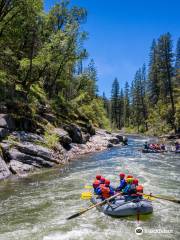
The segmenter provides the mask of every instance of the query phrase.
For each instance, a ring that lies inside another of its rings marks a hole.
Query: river
[[[121,218],[119,219],[106,216],[94,209],[75,219],[67,221],[65,218],[90,204],[87,200],[81,200],[80,196],[83,191],[87,191],[83,186],[90,185],[95,175],[99,173],[110,179],[113,185],[118,185],[118,175],[120,171],[132,174],[137,177],[144,186],[145,192],[166,195],[180,198],[180,157],[176,154],[142,154],[139,150],[144,142],[148,138],[129,138],[129,146],[120,148],[118,147],[99,153],[86,156],[74,161],[63,170],[56,169],[45,171],[39,174],[34,174],[26,178],[14,180],[8,180],[0,183],[0,240],[103,240],[107,240],[156,239],[180,239],[180,205],[171,202],[159,200],[153,201],[154,213],[145,217],[140,217],[139,223],[135,217]],[[144,232],[142,236],[136,236],[135,231],[136,226],[141,226]]]

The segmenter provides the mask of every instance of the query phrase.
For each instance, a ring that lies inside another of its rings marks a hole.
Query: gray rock
[[[107,148],[111,148],[115,146],[111,143],[108,143]]]
[[[69,136],[68,132],[61,128],[55,128],[54,131],[55,134],[57,134],[60,140],[60,143],[63,145],[68,145],[72,143],[72,140]]]
[[[63,128],[69,133],[70,138],[71,138],[73,143],[77,143],[81,144],[83,143],[83,139],[82,135],[81,130],[78,126],[74,124],[69,124],[71,125],[67,125]]]
[[[91,137],[89,133],[85,134],[83,134],[83,144],[87,143],[90,139],[90,137]]]
[[[14,121],[10,115],[8,114],[0,114],[0,128],[6,128],[10,130],[11,130],[15,129],[15,125]]]
[[[115,134],[115,137],[119,139],[120,142],[123,142],[123,136],[118,134]]]
[[[120,140],[119,139],[115,137],[111,137],[110,139],[109,137],[109,142],[113,144],[119,144],[120,142]]]
[[[4,128],[0,128],[0,140],[6,137],[9,133],[8,129]]]
[[[7,178],[11,175],[11,174],[10,170],[9,170],[7,165],[4,160],[0,152],[0,180]]]
[[[38,145],[37,145],[30,143],[25,142],[23,143],[17,143],[14,145],[16,149],[17,149],[21,152],[25,154],[27,154],[35,157],[39,157],[47,161],[52,162],[58,164],[59,164],[59,160],[54,158],[53,155],[53,151],[45,147]]]
[[[123,136],[123,141],[124,145],[128,145],[128,138],[125,136]]]
[[[26,164],[25,164],[21,162],[15,160],[11,160],[9,166],[9,168],[13,174],[15,174],[20,175],[26,173],[31,172],[36,169],[34,168],[36,167]]]
[[[15,131],[17,132],[12,132],[11,135],[16,138],[20,141],[27,142],[44,142],[44,138],[40,135],[33,133],[29,133],[28,131],[28,133],[24,131]]]
[[[54,164],[43,159],[44,158],[32,156],[21,152],[14,148],[13,148],[9,150],[9,156],[11,160],[14,160],[19,161],[26,164],[34,166],[38,168],[44,167],[47,168],[52,167]]]
[[[0,112],[3,113],[7,113],[8,111],[7,107],[6,107],[5,103],[1,103],[0,106]]]
[[[44,118],[49,122],[53,124],[57,121],[57,119],[55,115],[51,113],[43,113],[43,118]]]
[[[92,136],[96,134],[96,132],[95,128],[90,124],[89,123],[86,127],[89,134]]]

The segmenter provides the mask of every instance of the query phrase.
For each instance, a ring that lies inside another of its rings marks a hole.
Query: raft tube
[[[147,149],[142,149],[142,153],[163,153],[168,151],[165,150],[161,150]]]
[[[143,199],[141,200],[137,200],[135,199],[130,201],[126,201],[122,199],[120,199],[113,202],[111,202],[101,206],[97,206],[97,209],[107,215],[114,217],[122,217],[131,216],[139,214],[143,215],[145,214],[149,214],[153,212],[153,208],[152,203],[150,200]],[[91,203],[96,204],[101,202],[101,199],[91,198]]]

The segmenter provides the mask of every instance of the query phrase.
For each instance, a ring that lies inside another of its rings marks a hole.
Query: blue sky
[[[153,38],[157,38],[162,34],[166,32],[170,32],[175,45],[177,40],[180,35],[180,0],[110,0],[72,0],[71,4],[87,8],[88,14],[87,22],[83,27],[89,34],[89,39],[84,43],[89,53],[89,59],[93,58],[97,67],[99,92],[100,94],[104,91],[108,97],[110,97],[112,81],[117,77],[122,88],[124,85],[125,81],[131,82],[137,69],[144,63],[148,64],[148,59],[149,51]],[[47,12],[49,8],[52,7],[56,0],[45,0],[45,9]]]

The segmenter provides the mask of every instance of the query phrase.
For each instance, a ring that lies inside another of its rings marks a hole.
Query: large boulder
[[[51,162],[47,161],[40,157],[36,157],[28,154],[23,153],[19,151],[15,148],[11,148],[9,151],[9,156],[11,160],[14,160],[19,161],[25,164],[31,165],[38,168],[44,167],[47,168],[52,167],[54,164]]]
[[[45,147],[38,145],[37,145],[30,143],[25,142],[23,143],[18,143],[14,144],[14,147],[22,153],[29,155],[31,155],[33,157],[38,157],[50,162],[52,162],[58,164],[60,163],[59,160],[54,158],[53,155],[53,151]]]
[[[3,158],[1,151],[1,148],[0,151],[0,180],[7,178],[11,175],[11,173],[6,163]]]
[[[43,143],[44,142],[44,138],[41,135],[33,133],[22,131],[16,131],[11,133],[12,137],[18,140],[18,141],[27,142],[39,142]]]
[[[4,138],[9,134],[9,130],[5,128],[0,128],[0,140]]]
[[[73,143],[77,143],[81,144],[83,143],[83,139],[81,130],[78,126],[74,124],[72,124],[64,126],[64,130],[68,132],[69,135],[72,140]]]
[[[15,160],[11,160],[9,164],[9,168],[13,174],[21,175],[26,173],[31,172],[35,169],[35,167],[31,165],[22,163],[22,162]]]
[[[91,135],[88,133],[84,134],[82,134],[83,138],[83,144],[87,143],[90,139]]]
[[[5,128],[11,130],[15,129],[15,124],[13,118],[8,114],[0,114],[0,128]]]
[[[120,140],[116,137],[111,137],[110,139],[109,137],[109,142],[113,144],[119,144],[120,142]]]
[[[69,135],[68,132],[61,128],[55,128],[53,132],[59,137],[59,139],[60,143],[64,146],[68,145],[72,143],[72,140]]]

